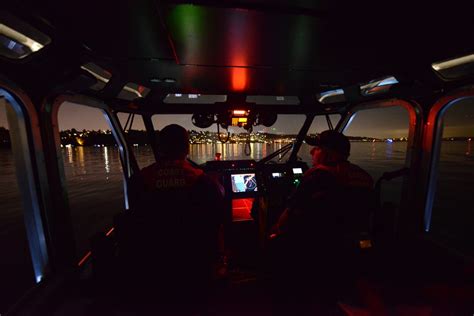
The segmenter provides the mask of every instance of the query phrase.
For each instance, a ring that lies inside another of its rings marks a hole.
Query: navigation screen
[[[302,168],[293,168],[293,174],[302,174],[303,173]]]
[[[231,174],[232,189],[233,193],[254,192],[258,191],[257,190],[257,184],[255,176],[255,173],[249,173],[247,174]]]

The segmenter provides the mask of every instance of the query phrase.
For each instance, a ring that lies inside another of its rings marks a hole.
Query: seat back
[[[181,292],[185,289],[190,290],[197,287],[204,287],[209,282],[212,272],[212,267],[217,251],[217,240],[219,221],[219,202],[212,194],[212,187],[207,179],[204,178],[191,187],[143,192],[135,209],[128,213],[117,217],[116,223],[120,257],[126,268],[135,279],[158,284],[168,292]]]
[[[398,211],[398,206],[390,202],[382,203],[382,195],[383,183],[407,175],[409,171],[409,168],[403,168],[401,169],[384,173],[377,181],[375,187],[375,195],[376,207],[373,216],[373,222],[371,230],[375,240],[376,244],[382,247],[390,246],[395,240]]]

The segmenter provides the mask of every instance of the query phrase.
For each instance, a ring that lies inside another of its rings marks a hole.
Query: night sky
[[[366,110],[358,113],[351,123],[344,133],[351,136],[362,136],[382,138],[397,137],[406,137],[408,133],[408,113],[403,107],[393,107],[389,108]],[[108,125],[98,109],[67,103],[63,105],[59,112],[59,125],[61,130],[75,128],[79,130],[105,130],[109,129]],[[445,121],[444,137],[469,136],[474,136],[474,100],[462,100],[447,111]],[[304,121],[304,115],[279,115],[277,123],[270,128],[256,127],[254,131],[260,131],[281,134],[296,134]],[[164,126],[171,123],[177,123],[188,129],[201,130],[191,124],[191,115],[157,115],[152,118],[156,128],[160,129]],[[327,129],[325,117],[317,117],[309,131],[313,133]],[[0,104],[0,126],[7,127],[5,108],[4,104]],[[142,119],[138,116],[134,119],[133,129],[144,129]],[[127,114],[120,114],[119,117],[123,124],[127,118]],[[230,132],[242,132],[245,130],[236,128]],[[338,116],[334,116],[332,121],[335,126]],[[216,124],[207,130],[216,131]]]

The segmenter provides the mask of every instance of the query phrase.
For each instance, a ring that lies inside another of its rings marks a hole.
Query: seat
[[[214,214],[219,207],[219,203],[210,204],[203,195],[206,186],[201,184],[194,187],[159,191],[142,194],[141,200],[136,209],[117,216],[115,220],[118,245],[119,260],[125,282],[136,291],[148,292],[151,287],[154,294],[167,304],[197,304],[209,289],[213,275],[213,267],[217,254],[217,240],[219,221]]]

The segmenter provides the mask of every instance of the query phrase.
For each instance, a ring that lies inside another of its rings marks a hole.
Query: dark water
[[[78,246],[78,258],[82,257],[88,250],[88,238],[95,232],[101,230],[105,231],[112,226],[112,216],[124,209],[122,172],[117,147],[69,147],[62,149],[71,212]],[[474,179],[474,159],[471,152],[471,142],[443,142],[437,193],[433,215],[432,230],[462,248],[473,245],[471,233],[474,223],[472,198]],[[0,149],[0,248],[2,254],[0,278],[7,277],[7,283],[13,281],[13,277],[28,279],[24,282],[25,286],[34,284],[23,221],[21,200],[19,195],[11,151],[7,149]],[[392,171],[403,167],[406,153],[406,142],[378,143],[352,143],[352,153],[350,160],[368,171],[377,180],[386,171]],[[260,159],[285,145],[286,144],[251,144],[251,156],[245,156],[243,144],[213,144],[191,145],[190,158],[200,164],[213,159],[215,152],[221,152],[223,159]],[[153,155],[150,147],[142,146],[134,148],[140,168],[145,167],[153,162]],[[384,186],[384,199],[398,202],[401,183],[399,180]],[[300,151],[300,159],[310,164],[311,159],[308,146],[304,144]],[[13,266],[23,266],[22,276],[13,276],[7,272],[13,270]],[[1,292],[7,290],[0,285]],[[287,157],[278,157],[285,161]]]

